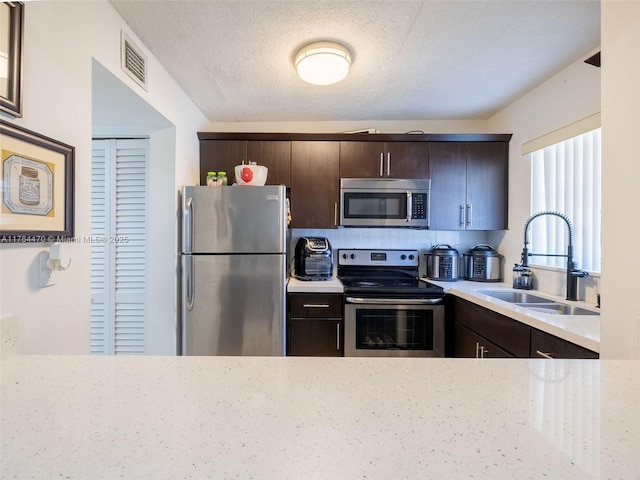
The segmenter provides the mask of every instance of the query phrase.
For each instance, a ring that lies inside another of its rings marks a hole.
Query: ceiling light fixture
[[[297,54],[295,60],[295,67],[300,78],[309,83],[317,85],[329,85],[339,82],[345,78],[349,72],[351,63],[351,55],[348,49],[342,45],[334,42],[314,42],[303,47]]]

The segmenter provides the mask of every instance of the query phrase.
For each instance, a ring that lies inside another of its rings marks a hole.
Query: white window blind
[[[146,219],[147,189],[146,180],[148,141],[144,139],[106,139],[93,141],[92,176],[92,259],[91,279],[92,295],[91,352],[97,354],[145,354],[146,307],[147,295],[146,236],[147,226]]]
[[[573,255],[578,268],[594,272],[600,272],[601,252],[601,129],[599,128],[535,151],[529,154],[532,169],[531,214],[543,211],[556,211],[565,215],[571,220],[573,229]],[[530,225],[530,252],[537,253],[566,254],[568,234],[565,223],[555,216],[544,216],[534,219]],[[529,263],[564,268],[566,265],[566,258],[533,256]]]

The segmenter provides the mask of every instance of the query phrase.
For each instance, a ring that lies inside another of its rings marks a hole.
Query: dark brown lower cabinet
[[[598,359],[600,354],[555,336],[532,328],[531,335],[531,349],[530,354],[532,358],[585,359]]]
[[[291,356],[343,356],[342,341],[342,320],[335,319],[313,318],[303,318],[301,319],[291,319],[289,326],[290,344],[287,354]]]
[[[513,356],[496,345],[457,322],[454,323],[454,356],[458,358],[508,358]]]
[[[463,299],[457,298],[455,302],[455,321],[494,345],[494,351],[496,346],[513,357],[520,358],[528,358],[530,350],[530,327],[510,318]],[[454,348],[454,357],[457,354]]]
[[[453,356],[463,358],[495,358],[499,357],[532,358],[599,359],[599,354],[570,342],[527,325],[469,301],[456,297],[452,303],[454,311],[453,319],[454,323],[453,334]]]
[[[287,348],[287,356],[344,356],[343,336],[342,295],[336,294],[290,293],[288,297]]]

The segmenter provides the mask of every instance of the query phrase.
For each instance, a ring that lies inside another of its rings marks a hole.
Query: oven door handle
[[[398,305],[425,305],[440,304],[443,300],[439,298],[424,299],[406,298],[363,298],[347,296],[345,299],[346,303],[359,304],[375,304]]]

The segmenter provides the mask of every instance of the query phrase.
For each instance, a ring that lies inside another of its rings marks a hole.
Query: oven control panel
[[[353,266],[375,266],[398,267],[418,267],[419,255],[417,250],[394,250],[350,249],[339,249],[337,257],[338,259],[338,265]]]

